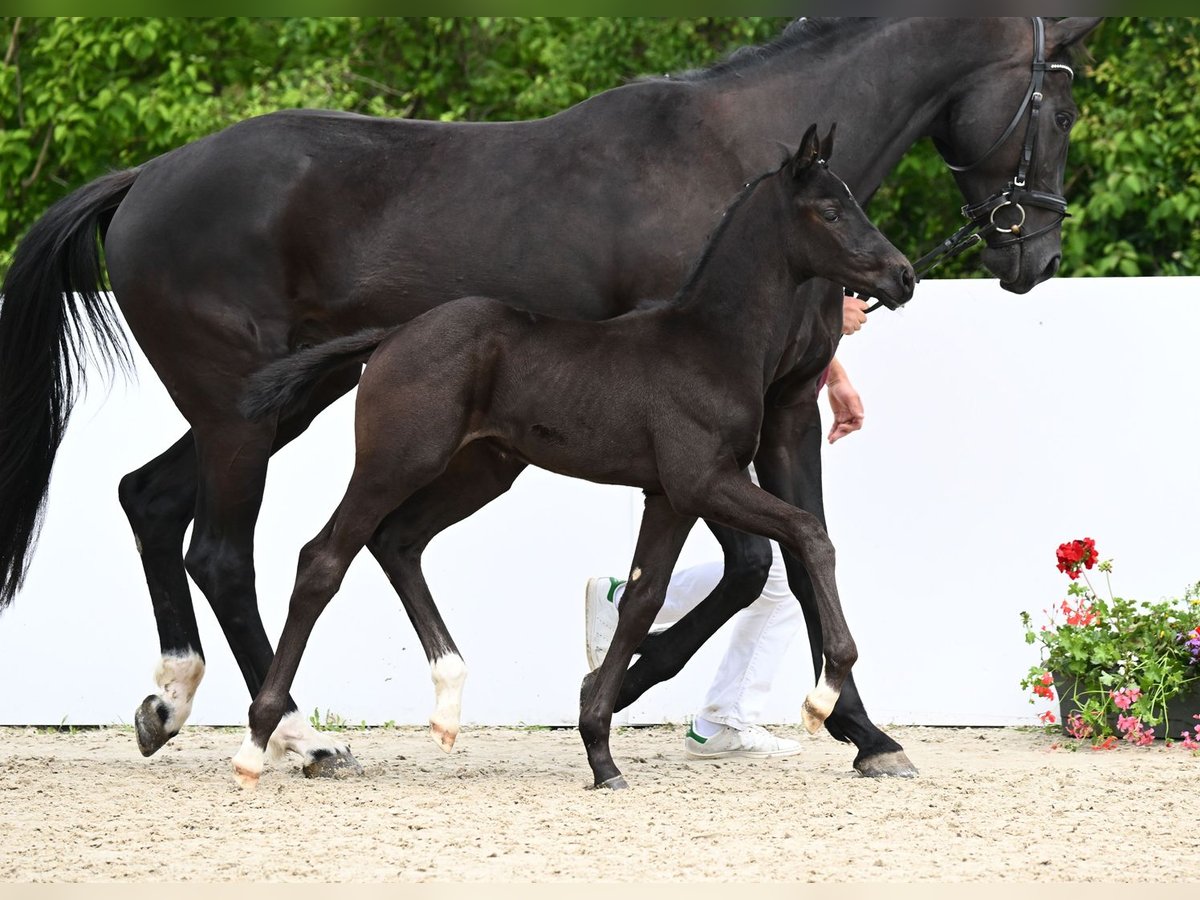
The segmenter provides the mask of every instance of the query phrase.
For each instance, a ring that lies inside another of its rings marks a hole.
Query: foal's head
[[[788,211],[785,227],[788,260],[798,281],[806,277],[820,277],[882,300],[890,306],[902,305],[912,296],[915,280],[913,270],[909,262],[869,220],[843,181],[829,169],[828,160],[832,156],[834,128],[820,141],[817,137],[817,126],[809,128],[796,153],[785,162],[775,181],[784,196]]]

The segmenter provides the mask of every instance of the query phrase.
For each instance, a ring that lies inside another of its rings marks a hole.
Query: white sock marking
[[[191,651],[183,654],[162,657],[155,673],[155,680],[159,687],[158,695],[167,707],[169,714],[163,728],[170,734],[178,732],[190,715],[194,695],[205,673],[205,665],[198,653]]]
[[[460,728],[462,693],[467,671],[464,661],[456,654],[447,654],[434,661],[431,666],[431,675],[435,689],[435,709],[430,719],[432,736],[447,753],[452,749]]]
[[[839,697],[840,693],[829,684],[823,667],[817,685],[810,691],[805,700],[802,710],[802,716],[806,729],[811,733],[817,731],[831,713]]]
[[[293,711],[283,717],[269,739],[267,747],[267,755],[272,763],[278,762],[289,752],[297,753],[307,761],[311,761],[313,752],[317,750],[327,750],[337,754],[345,754],[350,751],[347,743],[336,740],[331,733],[318,731],[300,711]]]
[[[264,753],[252,741],[250,730],[248,727],[246,735],[239,750],[232,760],[235,778],[241,787],[248,790],[256,787],[264,767]]]

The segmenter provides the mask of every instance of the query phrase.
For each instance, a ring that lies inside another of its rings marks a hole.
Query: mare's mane
[[[778,37],[765,44],[738,48],[723,59],[704,67],[660,76],[646,76],[639,81],[675,81],[696,82],[732,74],[739,74],[759,66],[794,48],[801,47],[811,50],[822,46],[853,31],[868,27],[878,20],[847,18],[799,18],[791,22]]]

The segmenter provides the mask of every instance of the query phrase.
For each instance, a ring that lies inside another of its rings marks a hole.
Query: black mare
[[[745,472],[757,449],[767,389],[788,349],[824,341],[816,317],[797,317],[792,309],[800,283],[816,275],[901,305],[910,298],[916,279],[909,263],[868,220],[845,185],[829,169],[834,133],[819,143],[813,125],[795,154],[773,173],[751,181],[731,206],[683,287],[671,301],[599,322],[538,316],[490,298],[471,297],[444,304],[395,329],[373,329],[292,355],[251,380],[248,418],[275,417],[329,372],[366,358],[355,411],[356,461],[346,493],[323,530],[302,549],[288,615],[267,679],[250,707],[248,735],[234,761],[235,776],[245,788],[257,785],[269,741],[288,709],[289,691],[312,629],[353,561],[388,515],[402,516],[405,499],[443,474],[451,458],[473,443],[562,474],[643,489],[645,509],[614,641],[581,705],[580,730],[597,787],[626,787],[609,751],[611,716],[626,668],[663,602],[671,570],[697,517],[777,540],[802,560],[814,583],[825,665],[803,708],[807,728],[815,732],[831,712],[857,655],[835,588],[833,546],[817,518],[756,487]]]
[[[936,141],[969,204],[986,211],[1019,169],[1029,133],[1038,141],[1027,166],[1028,187],[1046,196],[1061,195],[1069,129],[1076,114],[1065,69],[1042,70],[1040,115],[1028,112],[1036,34],[1028,19],[800,20],[770,45],[747,49],[706,70],[617,87],[543,121],[467,124],[378,119],[313,111],[287,111],[246,121],[129,170],[102,177],[61,200],[27,233],[4,280],[0,325],[0,607],[12,600],[26,571],[90,321],[101,349],[120,347],[104,294],[96,234],[103,236],[108,274],[126,323],[192,429],[161,456],[121,480],[119,495],[139,545],[160,638],[159,688],[136,713],[139,747],[150,755],[180,729],[203,671],[203,656],[185,571],[207,596],[252,694],[261,686],[273,653],[256,606],[252,545],[269,457],[358,381],[355,365],[332,373],[309,395],[307,405],[275,420],[248,422],[235,408],[251,372],[302,347],[369,327],[397,324],[454,297],[472,293],[522,301],[532,310],[583,319],[604,319],[632,308],[640,298],[672,295],[726,205],[745,181],[777,160],[779,142],[794,147],[808,121],[839,121],[839,169],[858,198],[869,198],[906,151],[925,136]],[[839,340],[840,287],[813,281],[796,309],[817,310],[825,339],[785,354],[772,387],[755,466],[764,488],[822,518],[819,426],[812,372],[830,359]],[[523,466],[476,444],[452,463],[444,479],[413,496],[403,522],[386,521],[369,546],[416,618],[432,615],[418,562],[427,539],[506,490]],[[770,559],[767,542],[711,524],[725,554],[726,574],[709,600],[644,651],[625,678],[619,708],[677,670],[718,626],[759,594]],[[1059,262],[1061,206],[1031,206],[1019,239],[987,228],[984,262],[1007,289],[1023,293],[1054,274]],[[851,679],[826,727],[858,748],[855,767],[865,774],[912,774],[902,748],[871,723]],[[334,745],[295,713],[278,740],[318,770]],[[1045,26],[1045,58],[1060,65],[1099,19],[1065,19]],[[820,635],[809,579],[797,559],[785,553],[792,588],[804,607],[815,664],[821,659]],[[426,645],[431,661],[453,649]],[[184,556],[183,534],[194,519],[192,539]]]

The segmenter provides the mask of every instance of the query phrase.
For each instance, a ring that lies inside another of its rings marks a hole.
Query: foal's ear
[[[817,127],[814,123],[807,130],[792,161],[791,169],[793,177],[798,177],[807,171],[820,157],[820,147],[817,137]]]
[[[833,123],[827,135],[820,141],[820,157],[828,163],[832,156],[836,127],[836,123]]]
[[[1047,25],[1046,34],[1047,55],[1051,55],[1058,51],[1063,50],[1076,44],[1089,34],[1103,21],[1103,17],[1086,18],[1082,17],[1065,18]]]

